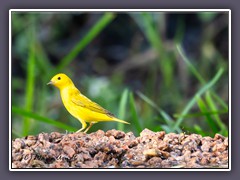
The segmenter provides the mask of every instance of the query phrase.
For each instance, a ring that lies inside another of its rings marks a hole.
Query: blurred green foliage
[[[169,13],[159,12],[134,12],[120,13],[108,12],[104,13],[50,12],[12,12],[12,120],[12,138],[36,133],[57,131],[62,132],[80,130],[81,124],[72,117],[64,108],[57,89],[46,85],[54,74],[61,72],[68,74],[82,93],[113,113],[118,117],[131,123],[131,125],[120,124],[113,122],[104,122],[94,125],[90,132],[99,129],[107,130],[113,128],[125,131],[133,131],[137,136],[145,127],[155,131],[177,132],[198,133],[204,135],[213,136],[216,132],[228,136],[228,61],[221,49],[217,48],[216,43],[220,41],[222,37],[228,39],[228,33],[223,34],[220,28],[228,30],[228,13],[201,12],[186,14],[187,18],[196,16],[203,27],[201,37],[193,37],[193,39],[200,39],[198,48],[195,48],[193,54],[201,54],[196,56],[184,52],[187,37],[192,37],[192,32],[188,30],[186,21],[181,18],[177,20],[176,27],[167,28],[167,24],[172,24],[168,17]],[[110,42],[116,44],[120,41],[124,41],[123,45],[111,49],[109,57],[118,58],[121,60],[115,61],[97,52],[107,52],[106,44]],[[166,33],[175,31],[173,38],[167,38]],[[228,42],[226,42],[224,49],[228,48]]]

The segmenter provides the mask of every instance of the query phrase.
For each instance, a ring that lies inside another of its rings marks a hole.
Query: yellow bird
[[[62,73],[55,75],[48,84],[54,85],[56,87],[60,90],[60,93],[62,101],[65,107],[71,115],[78,119],[81,123],[83,127],[76,132],[80,132],[85,129],[85,133],[91,128],[94,123],[97,123],[101,121],[115,121],[127,124],[129,124],[128,122],[118,119],[111,113],[96,103],[92,101],[83,95],[75,86],[71,79],[66,75]],[[87,126],[86,121],[90,124],[86,130]]]

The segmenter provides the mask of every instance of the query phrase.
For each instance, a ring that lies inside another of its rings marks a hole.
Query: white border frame
[[[9,12],[9,171],[231,171],[231,10],[229,9],[10,9]],[[150,12],[228,12],[229,14],[229,138],[229,156],[228,169],[201,169],[203,168],[197,169],[173,169],[175,168],[169,169],[136,169],[101,169],[65,169],[37,169],[39,168],[33,169],[18,169],[12,168],[11,155],[12,155],[11,142],[11,134],[12,130],[11,123],[12,118],[11,113],[11,86],[12,64],[11,49],[12,45],[11,36],[11,16],[12,12],[82,12],[124,12],[128,11],[133,12],[142,12],[146,11]]]

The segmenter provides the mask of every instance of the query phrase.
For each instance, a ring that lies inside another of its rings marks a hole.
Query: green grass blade
[[[227,112],[228,110],[228,104],[225,103],[222,99],[223,98],[221,98],[217,95],[215,93],[211,93],[212,95],[220,104]]]
[[[133,123],[136,128],[136,129],[139,134],[142,130],[141,123],[140,125],[139,119],[138,117],[136,108],[135,103],[134,97],[132,92],[130,92],[130,110],[132,115],[132,119]]]
[[[12,107],[12,112],[16,114],[18,114],[22,116],[36,120],[42,122],[46,123],[50,125],[52,125],[59,128],[70,131],[76,131],[77,129],[73,127],[66,125],[65,124],[48,118],[44,117],[32,112],[28,111],[24,109],[13,106]]]
[[[56,71],[54,74],[61,71],[63,69],[88,45],[106,26],[113,20],[115,16],[114,14],[110,12],[106,12],[101,18],[90,30],[82,39],[82,40],[78,42],[75,46],[60,62],[56,69]]]
[[[173,67],[173,62],[169,55],[166,53],[161,37],[161,35],[158,30],[155,26],[156,24],[154,21],[152,14],[147,12],[143,12],[141,18],[142,21],[137,21],[140,27],[143,27],[143,33],[144,33],[152,47],[156,52],[158,55],[159,60],[157,61],[158,63],[164,78],[163,78],[165,86],[168,87],[171,85],[173,78],[172,79],[174,73],[173,70],[172,65]]]
[[[157,51],[157,52],[161,50],[160,55],[163,50],[162,42],[159,36],[159,35],[153,25],[154,25],[153,19],[151,15],[149,13],[145,12],[143,12],[142,15],[143,22],[145,26],[144,29],[144,31],[148,39],[151,44]]]
[[[216,111],[207,111],[203,113],[204,112],[196,113],[187,114],[183,116],[179,114],[174,114],[174,117],[177,118],[183,117],[184,118],[189,118],[198,117],[202,117],[204,115],[214,115],[219,114],[217,115],[224,114],[228,113],[228,111],[224,110],[220,110]]]
[[[206,136],[206,132],[205,134],[204,130],[201,130],[203,129],[199,126],[195,124],[194,126],[194,130],[195,130],[197,134],[201,134],[202,136]]]
[[[183,51],[183,50],[179,44],[176,46],[179,53],[183,60],[187,65],[191,71],[199,81],[203,84],[207,83],[206,82],[199,72],[197,70],[192,64],[191,62],[186,56]]]
[[[123,119],[124,120],[126,113],[127,103],[129,91],[128,89],[125,89],[122,94],[121,97],[121,98],[119,106],[119,112],[118,117],[119,119]],[[118,129],[122,131],[124,130],[124,124],[122,123],[118,123]]]
[[[165,112],[164,110],[159,107],[150,99],[142,93],[139,90],[137,93],[138,96],[151,106],[158,111],[159,114],[161,115],[168,126],[168,127],[167,131],[172,132],[173,130],[172,131],[174,123],[174,122],[170,115]],[[176,131],[180,133],[181,132],[182,132],[180,128],[177,128]],[[164,130],[167,128],[163,128]]]
[[[210,92],[207,92],[206,95],[206,101],[208,105],[212,111],[217,111],[217,108],[211,96]],[[226,130],[227,129],[225,125],[221,120],[218,114],[213,115],[214,119],[215,117],[215,122],[217,123],[221,130],[222,131]]]
[[[34,30],[36,30],[32,28],[31,30],[31,34],[33,38],[31,41],[29,48],[29,56],[27,62],[27,76],[26,85],[25,106],[26,110],[31,111],[32,111],[34,95],[34,88],[35,80],[34,76],[35,72],[35,41],[34,39],[35,35]],[[30,126],[30,121],[32,120],[26,117],[25,116],[23,123],[23,133],[22,131],[23,136],[26,136],[28,134]]]
[[[137,93],[138,96],[151,106],[158,111],[158,112],[164,119],[168,126],[172,126],[173,125],[173,121],[171,117],[169,116],[171,115],[169,115],[155,104],[154,102],[142,93],[139,91]]]
[[[44,48],[43,48],[41,43],[38,40],[36,43],[36,55],[37,53],[36,62],[37,66],[39,70],[45,78],[49,75],[49,71],[50,73],[53,69],[53,65],[51,64],[49,59],[48,56],[44,50]]]
[[[172,131],[172,130],[169,126],[165,125],[162,125],[161,128],[167,133],[171,133]]]
[[[200,96],[213,86],[219,79],[223,73],[224,71],[222,67],[216,74],[211,81],[206,84],[197,92],[195,96]],[[196,101],[194,96],[189,102],[182,112],[181,115],[181,116],[185,116],[189,111],[195,103]],[[174,126],[173,130],[176,130],[181,124],[183,120],[183,118],[181,117],[179,118],[178,118]]]
[[[214,134],[218,132],[218,130],[217,126],[214,121],[212,117],[210,116],[212,115],[206,114],[205,117],[208,124]],[[208,107],[206,105],[202,98],[199,96],[195,96],[196,98],[196,100],[200,110],[204,113],[207,112]]]
[[[183,39],[185,32],[185,28],[186,30],[185,26],[184,19],[183,17],[179,17],[178,21],[177,22],[177,27],[176,32],[174,37],[174,41],[176,45],[177,44],[183,41]]]
[[[228,136],[228,129],[226,129],[224,130],[219,132],[219,134],[220,134],[226,137]]]
[[[168,129],[164,128],[163,128],[166,132],[166,130],[170,132],[174,131],[172,130],[173,128],[174,122],[170,115],[165,112],[164,110],[159,107],[150,99],[142,93],[139,90],[137,93],[138,96],[151,106],[158,111],[159,114],[161,115],[168,126]],[[175,130],[179,133],[182,132],[180,128],[178,128]]]
[[[206,83],[206,82],[199,72],[197,70],[192,64],[190,60],[188,59],[183,51],[183,50],[179,44],[177,45],[176,46],[176,47],[180,55],[191,71],[199,81],[201,84],[205,85]],[[228,109],[228,106],[215,92],[211,91],[210,92],[217,101],[226,109]]]

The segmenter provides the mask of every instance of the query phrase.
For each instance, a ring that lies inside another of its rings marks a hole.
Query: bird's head
[[[66,75],[62,73],[60,73],[56,75],[51,79],[49,83],[47,83],[47,85],[51,84],[60,89],[62,89],[68,86],[73,84],[73,83],[70,78]]]

